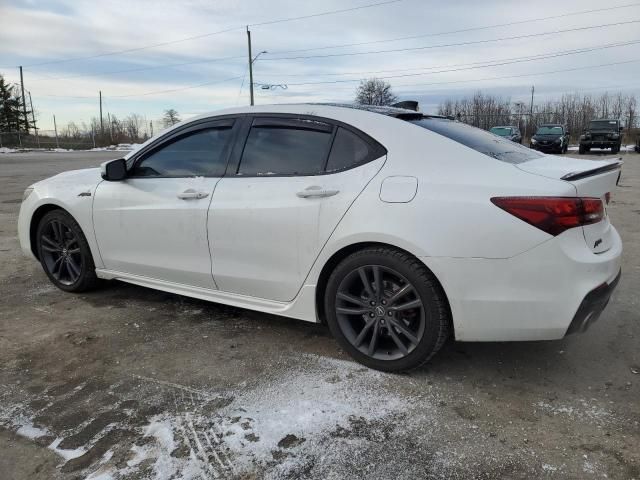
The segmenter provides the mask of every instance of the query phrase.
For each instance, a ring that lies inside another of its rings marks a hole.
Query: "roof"
[[[427,115],[409,109],[387,106],[366,105],[342,103],[316,103],[310,105],[320,105],[354,109],[367,111],[397,118],[421,118]]]
[[[564,127],[564,125],[559,123],[547,123],[543,124],[540,124],[539,127]]]

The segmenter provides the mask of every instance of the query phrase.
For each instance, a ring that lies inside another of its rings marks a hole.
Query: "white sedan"
[[[99,279],[115,279],[178,294],[313,322],[326,322],[343,348],[364,365],[393,372],[418,366],[433,356],[452,332],[458,341],[551,340],[585,328],[601,314],[620,275],[622,241],[607,217],[607,204],[621,172],[620,160],[589,161],[545,155],[473,127],[446,118],[419,114],[408,110],[308,104],[238,108],[205,115],[181,123],[155,137],[124,158],[104,163],[102,167],[66,172],[35,184],[26,189],[19,217],[19,237],[23,251],[39,260],[52,283],[66,292],[80,292],[95,286]]]

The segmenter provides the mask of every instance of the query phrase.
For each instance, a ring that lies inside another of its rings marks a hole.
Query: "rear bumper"
[[[588,293],[580,305],[566,333],[569,334],[585,332],[600,316],[607,304],[620,279],[621,270],[613,281],[609,283],[605,282]]]
[[[528,251],[506,259],[424,257],[423,260],[441,282],[450,304],[456,339],[462,341],[518,341],[563,339],[574,319],[583,315],[579,312],[586,298],[590,300],[597,295],[588,295],[603,284],[612,285],[619,274],[621,266],[622,241],[612,226],[611,248],[602,253],[594,254],[585,241],[582,229],[577,228],[568,230]],[[599,304],[601,312],[605,305],[601,303],[590,302],[592,312]],[[598,292],[598,299],[602,300],[607,294]]]

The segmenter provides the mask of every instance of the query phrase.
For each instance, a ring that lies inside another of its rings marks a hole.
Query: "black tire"
[[[370,247],[354,253],[343,260],[334,270],[328,280],[324,301],[327,323],[332,333],[342,347],[359,362],[371,368],[389,372],[399,372],[419,367],[435,355],[449,336],[451,317],[446,297],[440,285],[431,272],[415,258],[404,252],[386,247]],[[372,343],[375,352],[370,353]],[[379,294],[376,285],[380,285]]]
[[[581,144],[579,147],[578,153],[580,154],[584,154],[587,150],[586,151],[586,147]]]
[[[620,145],[616,145],[612,147],[612,150],[611,148],[613,154],[615,154],[619,153],[620,149]]]
[[[65,292],[82,292],[95,288],[99,281],[95,273],[95,266],[88,243],[80,227],[73,217],[63,210],[53,210],[44,215],[38,225],[36,238],[38,255],[43,269],[53,284]]]

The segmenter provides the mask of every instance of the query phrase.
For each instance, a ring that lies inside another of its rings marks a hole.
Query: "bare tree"
[[[140,114],[133,113],[126,117],[123,121],[125,130],[127,135],[132,142],[135,142],[139,140],[141,136],[141,130],[145,123],[144,119]]]
[[[175,109],[168,109],[164,111],[163,120],[164,126],[167,127],[173,126],[181,120],[178,113]]]
[[[373,77],[372,79],[362,80],[356,91],[355,103],[363,105],[373,105],[382,106],[389,105],[397,101],[397,97],[393,94],[391,85],[387,82]]]

